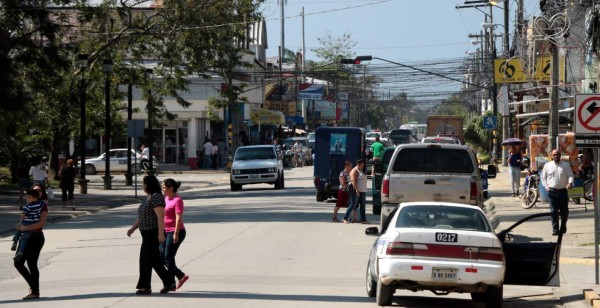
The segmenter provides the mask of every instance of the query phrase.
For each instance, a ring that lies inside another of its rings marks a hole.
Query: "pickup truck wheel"
[[[370,263],[368,261],[367,265],[366,278],[366,287],[367,295],[370,297],[374,297],[376,296],[377,284],[376,280],[374,279],[372,274],[371,271]]]
[[[394,291],[395,291],[393,287],[387,285],[383,285],[379,279],[378,279],[376,288],[376,301],[377,305],[382,306],[388,306],[392,304]]]
[[[470,293],[471,295],[472,300],[476,302],[484,302],[486,298],[486,294],[484,293]]]
[[[382,214],[381,213],[381,206],[373,205],[372,213],[376,215]]]
[[[281,177],[281,189],[284,189],[285,187],[285,180],[284,173],[282,170]]]
[[[239,184],[234,183],[231,179],[230,182],[231,191],[237,191],[241,190],[242,186]]]
[[[281,189],[282,188],[281,184],[282,182],[282,178],[281,180],[282,176],[280,175],[278,175],[278,177],[275,182],[274,185],[274,189],[277,190]]]
[[[503,297],[503,286],[497,287],[489,286],[485,294],[485,298],[486,306],[488,308],[500,308],[502,307]]]

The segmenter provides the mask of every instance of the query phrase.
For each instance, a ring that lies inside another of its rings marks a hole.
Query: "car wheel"
[[[376,293],[376,301],[377,305],[382,306],[388,306],[392,304],[393,296],[395,289],[391,286],[382,284],[380,279],[377,280]]]
[[[503,286],[498,287],[490,286],[489,286],[485,294],[486,307],[489,308],[500,308],[502,307],[503,297]]]
[[[277,190],[281,189],[282,188],[281,185],[282,181],[281,180],[281,175],[278,175],[278,177],[275,182],[274,185],[274,189]]]
[[[325,200],[325,194],[322,192],[318,192],[317,190],[316,197],[316,201],[319,202],[324,202]]]
[[[95,166],[90,164],[86,164],[85,167],[85,171],[86,175],[95,175],[97,171],[96,170]]]
[[[470,293],[471,295],[472,300],[476,302],[484,302],[486,299],[486,293]]]
[[[370,297],[374,297],[376,296],[377,284],[376,280],[374,279],[372,274],[371,271],[370,262],[367,263],[366,280],[366,287],[367,295]]]

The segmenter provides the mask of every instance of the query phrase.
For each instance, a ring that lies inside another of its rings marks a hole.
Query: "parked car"
[[[284,188],[284,174],[282,161],[278,156],[274,145],[256,145],[254,146],[242,146],[237,149],[233,159],[230,177],[230,183],[231,191],[236,191],[241,190],[243,185],[252,184],[258,184],[262,183],[273,184],[275,189],[280,189]]]
[[[307,135],[308,144],[312,151],[310,152],[314,151],[315,141],[315,132],[309,132]]]
[[[311,149],[308,144],[308,139],[305,137],[292,137],[284,140],[283,146],[284,158],[284,166],[291,166],[291,159],[293,156],[291,150],[294,145],[296,141],[299,141],[302,146],[302,152],[304,160],[304,165],[312,165],[313,163]]]
[[[445,295],[451,292],[470,293],[473,301],[484,301],[487,307],[502,307],[504,284],[547,286],[559,286],[559,258],[562,233],[555,242],[539,240],[539,234],[535,233],[535,239],[511,234],[517,226],[526,221],[543,217],[546,221],[550,213],[535,214],[525,218],[505,230],[495,234],[490,222],[480,208],[462,204],[435,202],[407,202],[396,208],[383,226],[380,233],[377,227],[366,228],[365,234],[378,237],[371,249],[366,274],[366,290],[369,297],[376,297],[377,305],[384,306],[392,304],[395,289],[402,289],[417,291],[428,290],[437,295]]]
[[[117,171],[122,172],[127,171],[127,148],[118,148],[116,149],[110,149],[109,153],[110,155],[110,171]],[[105,153],[102,153],[101,155],[95,158],[85,160],[85,173],[89,175],[93,175],[99,172],[105,172]],[[132,172],[140,172],[139,166],[142,158],[142,154],[132,149],[131,152],[131,158]],[[158,166],[158,162],[154,160],[152,164]]]

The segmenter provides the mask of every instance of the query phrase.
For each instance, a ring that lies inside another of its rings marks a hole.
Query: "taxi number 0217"
[[[443,233],[437,232],[436,235],[436,239],[435,237],[436,242],[457,242],[457,234],[455,233]]]

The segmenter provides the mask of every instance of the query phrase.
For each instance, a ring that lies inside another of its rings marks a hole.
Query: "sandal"
[[[332,217],[332,222],[339,222],[339,221],[336,217]]]
[[[135,292],[136,295],[150,295],[152,292],[152,290],[150,289],[140,289]]]
[[[365,220],[366,221],[361,221],[362,224],[371,224],[369,221]]]
[[[23,300],[38,299],[39,299],[40,295],[39,294],[31,293],[26,296],[22,298]]]

